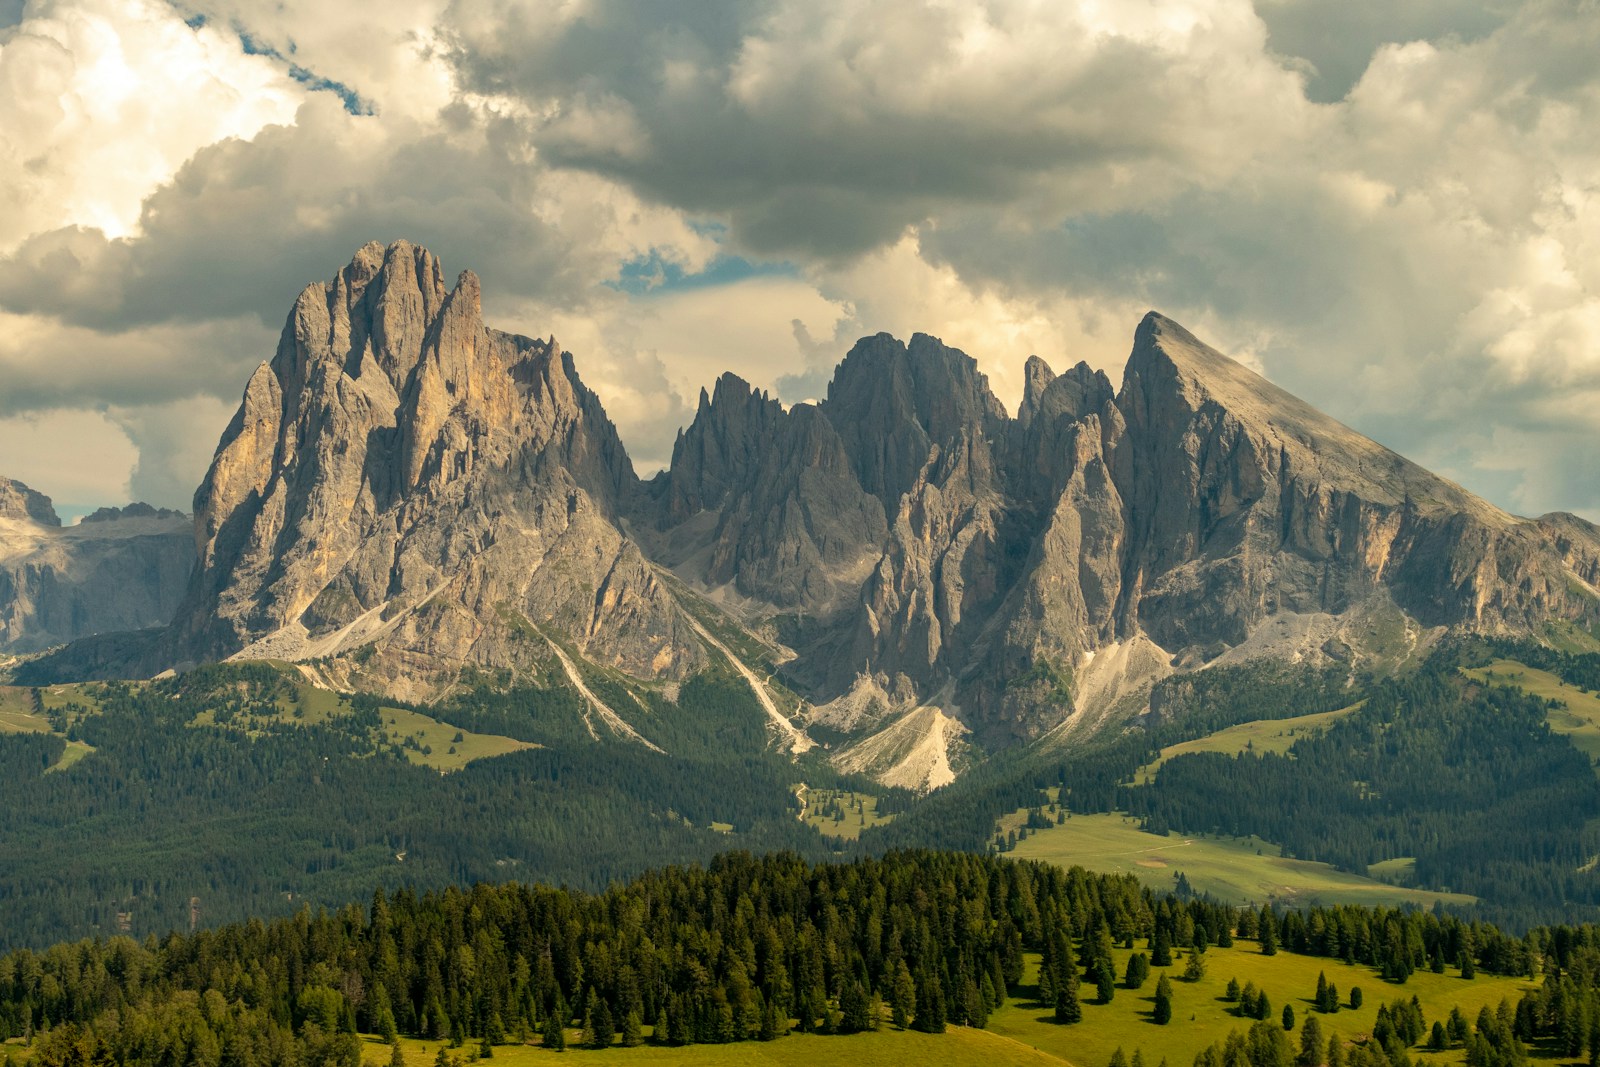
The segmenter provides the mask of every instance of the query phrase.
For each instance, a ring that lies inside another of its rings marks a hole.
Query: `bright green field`
[[[49,720],[32,712],[33,705],[30,688],[0,686],[0,733],[53,733]],[[68,740],[61,758],[46,773],[67,770],[94,751],[93,747],[81,741]]]
[[[657,1067],[662,1064],[689,1067],[738,1067],[742,1065],[772,1065],[776,1067],[898,1067],[905,1064],[947,1067],[1059,1067],[1062,1060],[1005,1035],[953,1026],[944,1035],[927,1035],[911,1031],[896,1031],[887,1025],[878,1032],[847,1036],[824,1036],[793,1033],[769,1043],[750,1042],[722,1045],[696,1045],[677,1048],[645,1047],[596,1051],[577,1048],[578,1030],[568,1031],[569,1050],[565,1053],[548,1052],[536,1046],[498,1046],[484,1067],[524,1067],[535,1064],[580,1063],[615,1064],[619,1067]],[[433,1067],[440,1043],[403,1040],[407,1067]],[[382,1044],[368,1043],[362,1060],[369,1067],[387,1067],[391,1050]],[[468,1050],[464,1048],[452,1052],[459,1057]]]
[[[1095,1004],[1093,987],[1082,987],[1084,1022],[1064,1028],[1049,1021],[1049,1013],[1036,1005],[1014,1004],[990,1018],[988,1029],[1087,1067],[1104,1067],[1120,1045],[1130,1059],[1136,1049],[1142,1050],[1146,1064],[1156,1067],[1164,1057],[1171,1067],[1187,1067],[1201,1048],[1254,1021],[1232,1015],[1233,1006],[1221,999],[1229,978],[1236,978],[1241,986],[1251,981],[1269,996],[1272,1020],[1278,1020],[1285,1004],[1293,1006],[1297,1025],[1288,1038],[1297,1050],[1301,1025],[1311,1009],[1319,972],[1338,988],[1344,1005],[1353,986],[1363,989],[1363,1008],[1316,1016],[1325,1036],[1336,1032],[1348,1040],[1370,1034],[1379,1006],[1417,995],[1428,1027],[1458,1005],[1471,1022],[1481,1006],[1495,1006],[1505,997],[1514,1005],[1523,993],[1537,986],[1522,979],[1479,977],[1466,982],[1452,969],[1446,976],[1419,971],[1403,985],[1385,984],[1371,968],[1346,966],[1339,961],[1284,953],[1263,957],[1256,942],[1240,940],[1231,949],[1211,948],[1205,955],[1208,971],[1194,984],[1181,980],[1185,959],[1177,956],[1168,973],[1174,989],[1173,1022],[1161,1027],[1151,1021],[1158,970],[1139,991],[1119,987],[1110,1005]],[[1444,1053],[1412,1056],[1414,1064],[1462,1064],[1462,1049]],[[1133,950],[1114,950],[1119,977]],[[1031,959],[1024,981],[1034,981],[1038,962]],[[1135,950],[1149,951],[1141,941]]]
[[[0,733],[50,732],[50,726],[47,720],[33,712],[31,690],[22,687],[0,686]]]
[[[1135,772],[1133,778],[1137,784],[1148,784],[1162,765],[1174,757],[1190,753],[1209,752],[1236,754],[1248,751],[1259,753],[1286,753],[1296,740],[1324,728],[1332,722],[1358,709],[1361,705],[1357,704],[1344,709],[1283,719],[1253,721],[1226,728],[1201,738],[1163,748],[1158,759]]]
[[[1229,903],[1263,903],[1271,899],[1295,905],[1349,903],[1368,905],[1411,903],[1430,908],[1437,899],[1449,904],[1471,904],[1476,898],[1399,887],[1334,869],[1328,865],[1282,857],[1277,846],[1259,840],[1171,834],[1163,838],[1140,831],[1134,819],[1117,814],[1074,815],[1060,825],[1032,832],[1008,855],[1107,872],[1132,874],[1154,890],[1171,890],[1176,873],[1182,870],[1195,892],[1205,892]],[[1023,820],[1019,815],[1004,821],[1013,827]]]
[[[1575,746],[1595,760],[1600,760],[1600,699],[1581,689],[1566,684],[1553,674],[1510,660],[1497,660],[1485,668],[1469,669],[1463,672],[1475,680],[1492,685],[1515,687],[1542,699],[1560,701],[1567,706],[1563,709],[1553,709],[1547,713],[1547,721],[1553,731],[1569,736]]]
[[[386,739],[390,744],[404,745],[403,751],[410,762],[446,771],[458,770],[475,760],[497,756],[538,746],[504,736],[473,733],[439,721],[425,714],[397,708],[381,707],[380,717]],[[324,723],[350,713],[349,703],[339,694],[303,682],[295,686],[293,698],[280,699],[274,721],[313,724]],[[196,726],[211,726],[215,723],[210,712],[204,712],[193,721]]]
[[[846,839],[856,839],[865,828],[887,824],[894,816],[879,816],[877,812],[878,798],[870,794],[836,790],[808,789],[805,795],[806,813],[803,822],[825,836]],[[843,810],[843,820],[838,820],[826,812],[835,801]],[[855,810],[858,803],[861,810]]]

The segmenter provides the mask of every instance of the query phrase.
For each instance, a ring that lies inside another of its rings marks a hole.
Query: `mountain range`
[[[973,752],[1078,736],[1147,710],[1151,685],[1173,673],[1264,658],[1381,671],[1414,659],[1451,631],[1593,642],[1600,631],[1600,528],[1569,514],[1516,518],[1336,422],[1152,311],[1138,325],[1120,387],[1082,362],[1059,374],[1035,356],[1015,415],[996,398],[974,359],[928,335],[863,337],[839,363],[823,400],[787,406],[731,373],[718,379],[676,441],[669,469],[643,480],[575,358],[554,342],[502,333],[483,323],[479,278],[464,271],[452,286],[432,253],[404,242],[366,245],[331,281],[307,286],[291,310],[275,355],[254,372],[195,497],[193,522],[138,506],[61,528],[46,499],[0,480],[0,650],[20,654],[75,640],[16,667],[19,682],[154,674],[226,658],[295,660],[316,683],[428,703],[466,685],[563,676],[591,705],[590,729],[649,745],[627,708],[596,686],[670,694],[709,665],[733,666],[761,700],[776,740],[796,750],[827,743],[837,766],[924,790],[950,781]]]

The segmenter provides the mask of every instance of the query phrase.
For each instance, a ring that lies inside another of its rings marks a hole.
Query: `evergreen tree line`
[[[1020,979],[1024,949],[1038,949],[1054,920],[1130,934],[1153,925],[1153,898],[1133,880],[967,854],[916,852],[814,867],[793,854],[720,856],[707,867],[666,868],[597,894],[517,884],[428,893],[377,891],[367,908],[350,907],[139,941],[122,937],[57,945],[39,954],[25,949],[0,958],[0,1035],[42,1038],[36,1063],[50,1067],[79,1055],[119,1064],[292,1064],[310,1043],[339,1060],[356,1031],[486,1045],[541,1035],[556,1044],[576,1025],[597,1045],[641,1035],[648,1026],[664,1044],[772,1039],[794,1027],[844,1033],[874,1027],[885,1014],[901,1025],[938,1033],[948,1025],[982,1025]]]
[[[96,749],[68,771],[46,774],[64,750],[60,736],[0,733],[0,898],[7,902],[0,949],[122,930],[138,936],[189,927],[191,898],[198,898],[201,924],[293,913],[304,902],[331,907],[366,898],[375,885],[431,888],[514,875],[593,890],[662,863],[705,860],[730,847],[784,848],[822,859],[829,848],[797,820],[792,784],[848,785],[821,760],[799,767],[766,742],[763,714],[740,679],[709,671],[682,686],[677,707],[665,702],[636,717],[669,747],[670,757],[613,739],[591,740],[563,690],[474,691],[430,714],[466,729],[490,729],[544,746],[476,762],[448,775],[412,762],[383,736],[378,702],[359,698],[345,715],[294,717],[298,688],[278,669],[262,663],[202,667],[177,679],[147,684],[109,683],[98,688],[93,705],[53,711],[63,729]],[[732,836],[708,829],[712,821],[734,824]],[[749,724],[750,748],[734,746]]]
[[[1414,856],[1417,883],[1552,911],[1600,903],[1600,878],[1586,864],[1600,847],[1600,835],[1584,825],[1600,814],[1600,784],[1587,757],[1546,725],[1547,703],[1516,690],[1469,685],[1448,659],[1370,686],[1362,708],[1295,742],[1288,753],[1190,753],[1165,762],[1149,786],[1123,788],[1123,805],[1151,830],[1256,835],[1282,845],[1288,854],[1363,874],[1371,863],[1397,856]]]

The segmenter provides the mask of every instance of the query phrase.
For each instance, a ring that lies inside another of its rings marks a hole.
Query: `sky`
[[[0,0],[0,471],[51,495],[66,514],[136,499],[185,509],[252,369],[270,356],[298,290],[335,274],[366,241],[406,238],[481,276],[491,326],[560,340],[617,423],[642,474],[664,465],[701,388],[729,369],[790,402],[822,395],[831,369],[859,335],[928,332],[976,357],[1004,402],[1015,405],[1030,353],[1060,370],[1083,359],[1119,380],[1137,322],[1152,307],[1346,423],[1520,515],[1567,509],[1600,521],[1600,6],[1595,0],[1206,0],[343,0]]]

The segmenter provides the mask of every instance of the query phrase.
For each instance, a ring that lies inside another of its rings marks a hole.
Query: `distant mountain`
[[[36,664],[38,676],[142,671],[234,656],[298,659],[327,683],[431,700],[465,681],[565,675],[623,736],[629,718],[584,686],[598,676],[667,688],[720,661],[735,660],[785,739],[801,746],[800,726],[832,740],[839,765],[919,788],[949,780],[967,750],[1073,735],[1145,708],[1150,685],[1171,672],[1255,658],[1386,667],[1411,659],[1449,630],[1591,640],[1600,622],[1600,530],[1570,515],[1514,518],[1327,417],[1151,312],[1139,326],[1120,388],[1081,362],[1060,376],[1033,358],[1015,417],[995,397],[973,359],[929,336],[862,338],[843,359],[822,402],[785,407],[730,373],[719,379],[677,441],[670,469],[641,483],[601,405],[558,344],[500,333],[482,324],[478,278],[464,272],[452,289],[432,254],[405,243],[366,246],[334,280],[309,286],[295,303],[274,358],[255,372],[194,501],[198,568],[169,631],[137,648],[84,647]]]
[[[49,498],[17,481],[0,477],[0,653],[30,653],[99,633],[161,626],[171,619],[187,587],[194,560],[192,525],[187,515],[138,503],[120,509],[103,508],[72,527],[63,527]]]

